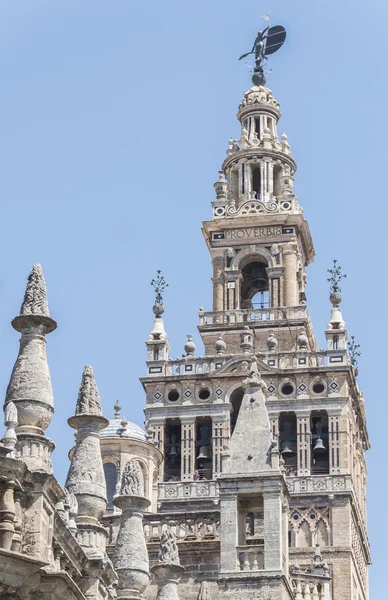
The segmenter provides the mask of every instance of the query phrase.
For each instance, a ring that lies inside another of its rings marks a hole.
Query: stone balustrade
[[[196,541],[201,542],[205,540],[210,541],[220,539],[220,521],[218,512],[213,513],[209,510],[206,515],[202,514],[198,515],[198,513],[189,515],[188,514],[169,516],[146,514],[144,516],[144,531],[147,542],[159,542],[161,536],[164,531],[172,531],[175,535],[178,541]]]
[[[295,351],[280,353],[276,352],[272,353],[267,353],[261,357],[269,366],[284,370],[288,369],[328,367],[350,365],[347,350],[338,350],[336,351],[323,351],[315,352],[303,351],[295,352]],[[235,357],[231,355],[219,355],[221,356],[203,357],[196,358],[192,357],[166,361],[148,361],[148,375],[158,377],[173,377],[185,375],[202,374],[211,374],[222,368],[226,363],[230,359]]]
[[[327,578],[309,575],[310,576],[301,575],[300,577],[296,577],[291,580],[291,584],[294,596],[294,600],[330,600],[329,584]]]
[[[310,475],[312,476],[298,477],[287,477],[287,486],[290,493],[294,493],[299,495],[304,493],[309,494],[313,492],[320,493],[320,492],[331,493],[349,491],[349,493],[352,489],[351,475],[324,475],[318,476]]]
[[[252,545],[238,546],[237,549],[238,562],[240,567],[240,570],[245,571],[256,571],[264,569],[264,543],[259,545]]]
[[[218,504],[219,498],[219,484],[213,480],[199,480],[201,481],[183,482],[166,482],[158,484],[158,503],[182,501],[186,499],[190,501],[197,499],[207,499],[213,501],[214,504]]]
[[[258,322],[284,321],[291,322],[296,320],[299,321],[303,319],[310,320],[308,310],[306,305],[287,307],[286,308],[278,307],[274,307],[251,309],[240,309],[227,311],[213,312],[209,312],[199,311],[199,326],[204,328],[222,324],[226,324],[230,325],[243,323],[246,324]]]

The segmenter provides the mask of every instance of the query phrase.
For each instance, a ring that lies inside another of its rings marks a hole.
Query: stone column
[[[77,530],[77,539],[88,555],[105,557],[107,530],[99,524],[106,509],[106,487],[101,455],[99,431],[107,426],[109,422],[102,414],[99,393],[95,382],[93,370],[90,366],[86,366],[83,374],[76,407],[75,415],[67,420],[69,425],[77,430],[75,447],[72,454],[71,463],[66,482],[66,489],[75,495],[78,505],[78,514],[76,518]]]
[[[45,335],[56,329],[56,322],[50,317],[47,299],[46,286],[41,265],[34,265],[28,279],[24,298],[19,315],[13,319],[12,324],[13,328],[21,333],[19,353],[12,372],[6,395],[5,408],[11,401],[16,405],[18,425],[15,431],[18,439],[16,450],[17,455],[26,463],[29,470],[52,474],[51,453],[56,445],[43,434],[50,423],[54,412],[53,394],[46,354],[46,342]]]
[[[284,306],[295,306],[299,305],[297,273],[297,251],[295,246],[289,245],[284,247],[283,254],[284,276]]]
[[[224,310],[224,286],[223,275],[225,260],[223,253],[219,255],[213,256],[213,276],[212,280],[213,286],[213,311],[218,312]]]
[[[151,570],[157,580],[158,587],[157,596],[157,600],[179,600],[178,585],[180,579],[185,570],[180,564],[179,559],[178,550],[175,537],[172,532],[163,532],[161,537],[160,550],[158,556],[158,560],[157,564],[153,566]]]
[[[310,475],[311,465],[311,442],[310,419],[310,412],[305,414],[297,414],[297,454],[298,476],[306,476]]]
[[[221,571],[235,571],[239,570],[237,563],[238,528],[237,501],[237,491],[233,490],[233,491],[223,493],[220,500],[220,516],[221,520],[220,524],[221,540],[220,538],[221,556]]]
[[[263,493],[264,505],[264,570],[282,570],[282,507],[281,498],[279,493]]]
[[[334,475],[341,473],[341,446],[340,439],[341,441],[340,426],[340,415],[337,411],[336,413],[330,412],[328,416],[329,417],[328,422],[329,435],[328,436],[329,452],[329,456],[330,474]]]
[[[229,443],[230,420],[229,413],[213,417],[212,426],[212,440],[213,470],[213,479],[223,471],[223,455],[224,447],[228,447]]]
[[[119,578],[117,589],[117,598],[124,600],[133,600],[141,598],[149,583],[149,562],[147,548],[143,530],[143,513],[149,507],[150,502],[144,495],[144,483],[142,471],[138,461],[132,460],[127,463],[124,469],[121,481],[120,494],[113,499],[113,503],[122,510],[120,518],[120,526],[112,561]]]
[[[274,267],[267,267],[266,271],[268,275],[269,285],[269,303],[270,307],[278,307],[282,305],[282,296],[281,283],[283,276],[284,268],[279,266]]]
[[[16,486],[16,482],[12,481],[4,481],[0,488],[0,548],[7,550],[11,550],[12,542],[15,528],[14,524],[15,516],[15,511],[14,490]]]
[[[181,434],[181,480],[184,481],[192,480],[195,469],[196,451],[195,421],[193,417],[185,418],[181,416],[181,425],[182,429]]]

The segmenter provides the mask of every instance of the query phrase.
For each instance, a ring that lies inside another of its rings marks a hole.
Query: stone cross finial
[[[40,264],[35,264],[32,268],[28,280],[22,305],[20,311],[20,315],[42,315],[48,317],[50,317],[47,298],[46,284],[42,268]]]
[[[169,531],[162,532],[160,543],[160,547],[158,555],[158,562],[164,564],[169,564],[180,565],[178,549],[175,536],[173,532]]]
[[[76,406],[76,415],[87,414],[102,415],[101,402],[92,367],[88,365],[86,365],[83,373]]]
[[[121,482],[120,495],[125,496],[144,496],[144,479],[142,471],[139,462],[135,460],[127,462],[123,472]]]

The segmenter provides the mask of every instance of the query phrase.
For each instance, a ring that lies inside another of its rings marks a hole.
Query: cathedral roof
[[[125,423],[125,428],[123,425],[123,421],[122,417],[116,417],[108,421],[109,425],[105,429],[100,432],[100,437],[103,438],[113,437],[130,438],[142,441],[146,441],[146,436],[144,430],[138,425],[129,421]]]

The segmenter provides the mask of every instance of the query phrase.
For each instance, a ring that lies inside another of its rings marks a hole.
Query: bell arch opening
[[[311,414],[311,458],[312,462],[311,469],[311,474],[329,474],[329,446],[328,423],[327,411],[313,411]]]
[[[232,393],[230,397],[230,401],[232,408],[230,415],[230,431],[232,436],[235,428],[242,401],[244,394],[244,390],[241,388],[236,388]]]
[[[105,462],[103,465],[105,480],[106,484],[107,502],[107,508],[109,509],[114,508],[113,502],[113,498],[116,492],[116,487],[118,480],[118,471],[116,465],[112,462]]]
[[[249,262],[243,267],[241,272],[243,278],[241,284],[241,307],[250,309],[261,308],[265,308],[270,305],[269,290],[269,281],[267,273],[268,264],[259,259]]]

